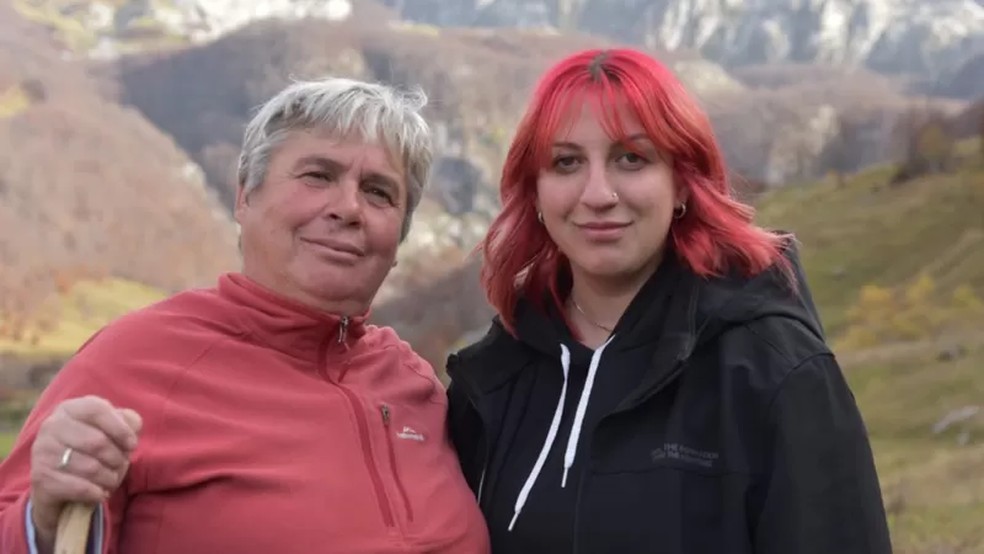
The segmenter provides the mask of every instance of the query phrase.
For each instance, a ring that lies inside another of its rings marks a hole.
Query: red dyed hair
[[[786,238],[752,224],[753,209],[733,197],[722,154],[707,116],[670,70],[648,55],[631,49],[591,50],[572,54],[549,69],[536,86],[533,97],[511,143],[503,169],[500,186],[501,211],[491,225],[484,240],[477,246],[485,256],[480,278],[487,297],[506,328],[513,332],[518,298],[525,297],[542,310],[549,296],[563,312],[558,284],[560,273],[569,270],[569,263],[537,219],[535,203],[537,177],[548,162],[551,147],[560,124],[575,100],[592,100],[609,109],[599,110],[606,119],[617,118],[616,104],[623,102],[635,115],[657,148],[672,157],[676,186],[689,192],[686,215],[672,222],[668,239],[671,250],[687,268],[700,277],[719,276],[732,271],[750,277],[785,259],[781,254]],[[607,121],[605,126],[614,140],[626,140],[619,121]]]

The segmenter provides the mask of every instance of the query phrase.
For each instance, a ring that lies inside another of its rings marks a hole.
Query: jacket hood
[[[782,253],[788,265],[784,268],[779,263],[751,278],[733,275],[704,282],[699,288],[699,296],[694,317],[696,326],[695,333],[695,345],[710,340],[729,328],[746,324],[765,317],[784,317],[798,321],[820,341],[824,341],[824,331],[803,270],[796,242],[790,239]]]
[[[614,328],[610,350],[627,350],[658,339],[661,343],[674,342],[678,359],[685,359],[698,346],[728,330],[764,317],[783,317],[796,320],[820,341],[824,340],[824,331],[805,276],[796,241],[788,240],[782,252],[785,263],[778,263],[751,278],[733,272],[724,276],[704,279],[693,274],[672,256],[667,259],[640,290]],[[575,358],[591,354],[590,350],[582,349],[565,325],[563,316],[550,301],[546,314],[527,300],[521,300],[516,309],[516,334],[519,341],[548,356],[560,356],[559,344],[573,345],[571,354]],[[492,335],[505,334],[505,330],[496,317]]]
[[[692,349],[731,328],[765,317],[784,317],[797,320],[820,340],[824,340],[824,332],[806,280],[795,241],[788,241],[782,253],[789,266],[777,264],[751,278],[734,274],[704,280],[690,273],[673,257],[669,257],[640,290],[614,328],[611,349],[629,349],[653,341],[663,335],[686,337],[687,348]],[[517,339],[542,353],[558,356],[558,343],[575,341],[563,322],[563,317],[551,303],[548,313],[544,314],[527,302],[521,302],[517,311]]]
[[[686,360],[697,347],[729,330],[765,317],[782,317],[796,320],[820,341],[824,340],[824,332],[802,266],[796,241],[788,240],[782,252],[786,267],[778,263],[751,278],[734,273],[720,277],[700,278],[685,268],[673,257],[668,257],[635,297],[615,327],[609,350],[623,350],[658,341],[659,363]],[[571,350],[572,362],[592,352],[576,341],[566,327],[563,317],[551,303],[545,314],[526,301],[521,301],[517,307],[516,335],[520,343],[550,357],[559,358],[562,351],[558,346],[567,345]],[[456,354],[464,359],[479,356],[489,348],[516,348],[497,316],[486,338]],[[458,375],[449,367],[452,378],[461,377],[483,391],[502,385],[520,368],[490,367],[480,375]]]

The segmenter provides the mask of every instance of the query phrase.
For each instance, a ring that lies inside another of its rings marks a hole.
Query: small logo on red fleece
[[[419,442],[423,442],[425,439],[424,435],[420,434],[411,427],[405,425],[402,430],[396,434],[397,437],[402,439],[418,441]]]

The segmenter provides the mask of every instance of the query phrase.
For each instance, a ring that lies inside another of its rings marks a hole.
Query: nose
[[[334,186],[328,188],[328,196],[324,212],[325,217],[338,222],[345,226],[358,225],[362,224],[362,207],[359,182],[357,178],[346,175]]]
[[[586,175],[586,180],[582,193],[581,201],[586,205],[594,209],[607,209],[617,204],[617,195],[611,179],[606,167],[604,163],[590,163]]]

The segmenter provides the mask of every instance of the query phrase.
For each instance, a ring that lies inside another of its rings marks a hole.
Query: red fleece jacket
[[[29,490],[30,447],[42,420],[63,400],[93,393],[140,412],[145,422],[124,486],[105,503],[105,552],[153,554],[272,553],[486,553],[489,549],[485,523],[464,480],[445,430],[446,396],[432,369],[388,328],[374,327],[357,318],[346,322],[289,302],[236,273],[223,276],[215,289],[188,291],[119,319],[93,337],[59,373],[38,401],[9,457],[0,466],[0,553],[27,554],[24,514]]]

